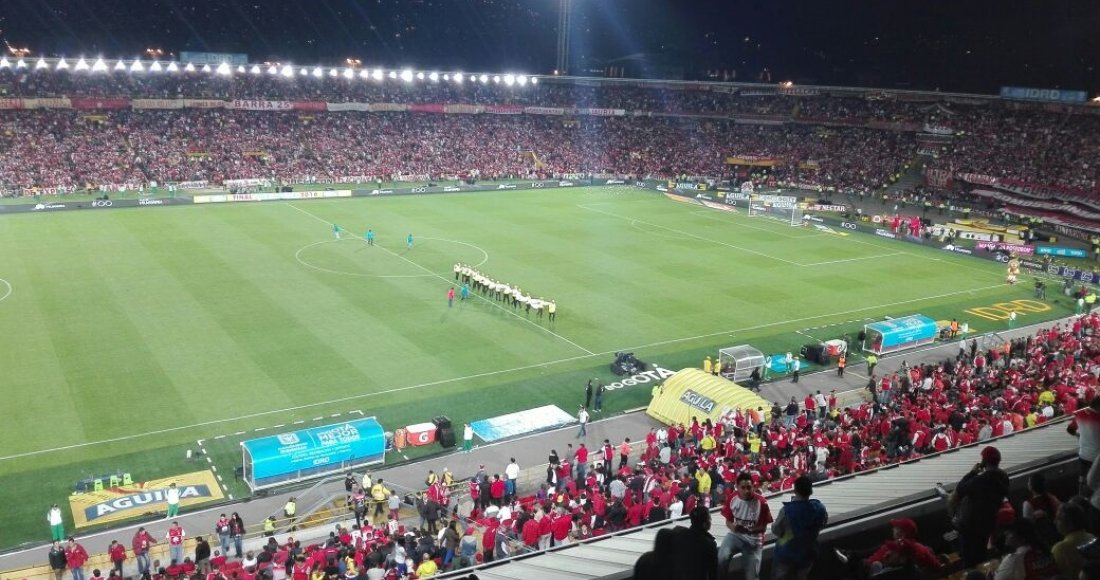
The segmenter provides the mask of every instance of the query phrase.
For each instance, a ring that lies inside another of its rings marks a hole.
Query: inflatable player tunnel
[[[771,403],[750,390],[724,378],[708,374],[696,368],[687,368],[676,373],[665,381],[661,392],[651,402],[646,411],[648,415],[666,424],[690,424],[691,418],[695,417],[701,422],[708,418],[715,422],[731,408],[752,409],[762,407],[766,410],[770,409]]]

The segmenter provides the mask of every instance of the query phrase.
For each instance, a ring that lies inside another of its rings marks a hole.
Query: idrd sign
[[[1007,302],[996,303],[989,306],[985,306],[968,309],[964,312],[990,320],[999,321],[1004,321],[1009,319],[1009,312],[1016,311],[1018,315],[1025,315],[1028,313],[1037,313],[1051,311],[1051,306],[1040,301],[1024,299],[1020,299]]]

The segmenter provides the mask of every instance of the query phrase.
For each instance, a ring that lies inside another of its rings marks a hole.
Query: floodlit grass
[[[5,545],[47,538],[42,516],[50,502],[63,502],[75,479],[88,473],[127,469],[139,480],[194,470],[182,457],[203,438],[222,473],[232,474],[239,440],[253,430],[354,411],[377,416],[388,430],[445,413],[458,423],[551,403],[571,412],[582,396],[585,377],[612,378],[606,369],[615,351],[624,349],[671,369],[695,365],[720,348],[748,342],[769,353],[796,349],[811,336],[825,340],[852,331],[862,320],[921,313],[940,319],[968,320],[980,332],[1004,325],[965,314],[964,309],[1029,298],[1028,288],[1004,286],[1002,265],[864,235],[841,236],[669,201],[659,194],[626,188],[578,188],[425,196],[9,215],[0,220],[0,276],[13,292],[0,302],[0,354],[9,409],[5,438],[0,438],[0,502],[7,506]],[[448,309],[445,296],[455,260],[480,265],[484,272],[559,304],[558,321],[552,324],[479,297]],[[613,412],[647,403],[647,387],[609,392],[606,407]],[[1020,324],[1067,313],[1065,300],[1043,313],[1022,313]],[[377,247],[369,247],[359,238],[369,226],[377,233]],[[348,230],[340,242],[332,238],[332,221]],[[413,249],[404,247],[409,231],[416,237]]]

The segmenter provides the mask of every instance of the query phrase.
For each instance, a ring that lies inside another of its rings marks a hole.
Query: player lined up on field
[[[461,263],[455,263],[453,269],[455,280],[463,283],[461,295],[463,300],[467,298],[471,290],[479,292],[487,298],[509,304],[516,310],[522,306],[527,314],[534,310],[537,318],[542,318],[545,310],[550,322],[556,320],[557,305],[555,300],[546,300],[541,297],[536,298],[522,291],[519,287],[495,280],[472,267]]]

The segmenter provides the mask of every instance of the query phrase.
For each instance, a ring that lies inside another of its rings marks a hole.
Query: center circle
[[[403,245],[395,249],[377,243],[371,247],[362,238],[346,237],[342,239],[318,241],[299,248],[295,254],[296,261],[303,266],[318,271],[336,275],[367,278],[412,278],[435,277],[451,272],[453,264],[457,261],[478,268],[489,260],[489,255],[485,250],[473,244],[456,240],[428,237],[417,237],[413,248],[407,248]]]

